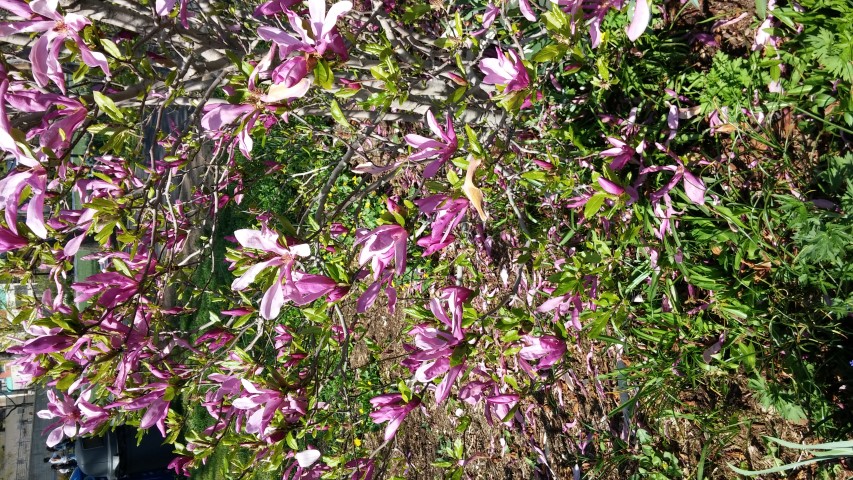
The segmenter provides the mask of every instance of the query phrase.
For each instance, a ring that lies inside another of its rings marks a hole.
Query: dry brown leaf
[[[462,187],[462,191],[473,205],[477,211],[481,220],[484,222],[488,219],[482,207],[483,199],[482,191],[473,183],[473,178],[476,170],[482,162],[481,160],[472,156],[469,156],[469,163],[465,180]]]

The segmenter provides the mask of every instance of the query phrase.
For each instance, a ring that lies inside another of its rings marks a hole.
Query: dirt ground
[[[704,478],[715,479],[738,478],[725,464],[745,465],[756,470],[775,466],[763,439],[767,435],[798,443],[813,441],[807,428],[784,420],[774,413],[764,410],[752,396],[744,379],[734,378],[725,398],[707,390],[685,391],[676,402],[683,406],[663,419],[646,418],[643,404],[626,411],[617,409],[630,396],[620,388],[619,381],[606,378],[617,366],[616,351],[605,345],[582,341],[569,346],[566,365],[554,382],[523,401],[524,427],[512,429],[486,423],[481,405],[472,410],[464,406],[472,421],[464,433],[458,433],[463,405],[452,398],[437,408],[430,393],[422,406],[407,417],[394,440],[377,455],[381,465],[379,478],[435,479],[444,478],[450,470],[434,466],[435,461],[448,458],[445,450],[458,438],[463,442],[466,461],[463,479],[517,479],[540,478],[571,479],[576,465],[583,478],[625,479],[636,470],[638,462],[630,456],[643,453],[635,431],[654,425],[670,441],[667,450],[676,454],[683,478],[697,478],[697,466],[703,464]],[[390,358],[402,355],[401,343],[409,326],[402,314],[388,315],[384,305],[376,305],[365,335],[378,344],[393,345],[379,357]],[[726,431],[706,432],[693,417],[712,410],[735,419]],[[382,379],[406,378],[397,358],[379,364]],[[363,365],[371,360],[364,342],[354,342],[350,364]],[[765,476],[760,478],[812,479],[814,471],[805,467],[787,476]],[[806,459],[791,451],[780,450],[774,453],[786,463]],[[374,437],[365,439],[365,445],[372,450],[382,444],[382,435],[379,431]],[[853,471],[847,470],[839,479],[853,478]],[[615,446],[614,439],[627,439],[627,443]]]

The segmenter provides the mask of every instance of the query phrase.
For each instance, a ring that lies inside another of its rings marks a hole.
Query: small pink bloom
[[[487,6],[483,16],[482,26],[483,28],[471,34],[476,37],[481,35],[487,31],[496,20],[497,16],[500,12],[500,8],[495,6],[491,1]]]
[[[459,340],[464,340],[465,334],[462,328],[463,310],[463,304],[470,297],[473,292],[467,288],[455,286],[441,288],[438,298],[432,298],[429,305],[430,309],[437,319],[450,328],[453,336]],[[449,318],[442,304],[446,304],[449,308],[450,316]]]
[[[239,244],[245,248],[266,252],[269,258],[253,265],[232,282],[231,288],[238,291],[246,289],[263,270],[273,267],[279,267],[276,279],[263,296],[260,306],[261,316],[266,319],[276,318],[285,302],[290,301],[298,305],[304,305],[313,301],[334,290],[337,286],[333,280],[325,276],[309,274],[292,270],[297,257],[308,257],[311,252],[308,244],[298,244],[290,247],[282,245],[279,241],[279,234],[265,228],[261,230],[244,229],[236,230],[234,234]]]
[[[414,201],[422,213],[429,215],[434,214],[436,215],[431,224],[432,229],[429,235],[418,239],[417,244],[426,249],[422,256],[428,256],[440,250],[455,241],[455,237],[452,233],[453,229],[463,220],[470,201],[464,198],[454,199],[444,194],[437,194],[429,197]]]
[[[406,416],[420,404],[420,398],[414,397],[408,402],[404,402],[401,394],[386,394],[372,398],[370,402],[376,410],[369,415],[375,423],[389,422],[384,433],[384,440],[389,441],[393,438]]]
[[[520,56],[514,51],[508,50],[508,57],[498,47],[497,52],[497,58],[488,58],[481,60],[479,65],[481,70],[485,75],[483,83],[503,86],[503,92],[508,93],[516,91],[523,90],[529,86],[530,82],[529,76]]]
[[[0,23],[0,38],[18,33],[44,32],[35,42],[30,51],[30,59],[35,80],[39,86],[44,87],[52,81],[65,93],[64,73],[58,57],[64,47],[64,43],[68,38],[77,44],[83,62],[90,67],[101,69],[106,76],[110,77],[110,70],[105,56],[101,53],[91,51],[79,34],[91,22],[85,17],[72,13],[63,16],[57,10],[58,2],[54,0],[33,0],[28,4],[8,1],[1,3],[0,7],[26,19],[24,21]]]
[[[553,336],[547,335],[539,337],[535,337],[526,335],[521,338],[525,345],[519,352],[519,357],[527,361],[531,361],[538,360],[537,370],[549,369],[560,360],[567,350],[566,343],[558,338]]]
[[[345,61],[348,57],[346,47],[342,38],[336,28],[337,19],[352,9],[352,4],[349,0],[336,3],[326,13],[325,0],[308,0],[309,14],[307,21],[308,29],[305,28],[306,22],[291,10],[285,8],[284,11],[296,36],[274,27],[264,26],[258,29],[259,36],[265,40],[273,42],[280,48],[283,55],[287,55],[294,51],[323,55],[327,50],[332,51]]]
[[[408,157],[410,161],[420,161],[438,157],[438,159],[428,165],[423,174],[427,178],[433,177],[444,163],[451,158],[458,148],[458,142],[451,117],[449,113],[446,116],[446,121],[444,129],[440,126],[431,110],[427,112],[427,122],[431,130],[439,140],[428,138],[415,134],[406,135],[404,139],[408,145],[418,150]]]
[[[360,236],[356,241],[355,245],[363,244],[358,263],[362,266],[370,262],[374,277],[377,281],[387,267],[394,261],[396,275],[401,275],[405,272],[406,262],[406,242],[408,234],[406,230],[398,225],[389,224],[378,227],[370,232]]]

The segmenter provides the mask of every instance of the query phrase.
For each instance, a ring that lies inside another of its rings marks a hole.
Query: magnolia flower
[[[627,192],[630,198],[627,205],[629,205],[639,200],[639,195],[636,189],[632,186],[623,187],[601,176],[596,179],[602,190],[612,195],[621,196]]]
[[[169,16],[178,0],[156,0],[155,5],[155,12],[160,16]],[[188,20],[189,16],[187,8],[188,0],[181,0],[179,12],[179,17],[181,24],[185,29],[189,29],[189,24]]]
[[[525,335],[521,338],[525,345],[519,352],[519,356],[521,360],[526,362],[538,360],[537,370],[549,369],[560,360],[567,350],[566,343],[557,337],[547,335],[540,337]]]
[[[247,416],[245,431],[257,435],[261,438],[267,438],[269,427],[276,412],[281,411],[286,421],[291,422],[298,421],[306,412],[307,404],[304,400],[282,395],[279,391],[258,387],[248,380],[241,379],[241,384],[245,390],[232,403],[234,408],[245,411]]]
[[[374,279],[378,279],[380,275],[394,259],[397,275],[401,275],[405,272],[406,260],[406,241],[408,234],[405,229],[397,225],[390,224],[378,227],[372,231],[361,236],[356,240],[355,245],[364,244],[359,257],[359,264],[363,266],[369,262],[374,274]]]
[[[297,257],[308,257],[311,252],[308,244],[300,244],[289,247],[282,245],[279,241],[279,235],[265,227],[262,231],[241,228],[233,233],[241,247],[257,250],[271,254],[271,258],[253,265],[232,282],[231,288],[238,291],[246,289],[263,270],[272,267],[280,267],[276,279],[263,296],[260,307],[261,316],[266,319],[275,319],[279,314],[281,308],[286,301],[291,301],[297,305],[305,305],[333,291],[337,286],[333,280],[324,276],[292,271]]]
[[[204,106],[205,114],[201,120],[201,125],[205,131],[215,136],[230,135],[230,129],[223,128],[236,123],[243,124],[237,135],[236,140],[242,154],[249,159],[253,145],[253,141],[250,135],[251,131],[260,120],[267,128],[275,123],[275,118],[272,114],[277,108],[273,105],[261,105],[263,96],[255,92],[252,97],[244,104],[231,104],[224,100],[213,99]],[[288,93],[276,91],[273,97],[266,97],[272,99]],[[299,92],[290,91],[291,94]]]
[[[519,7],[522,14],[528,21],[535,22],[536,20],[536,16],[532,9],[531,5],[528,0],[519,0]]]
[[[287,101],[304,96],[311,86],[311,80],[307,77],[308,71],[307,60],[303,57],[294,57],[283,63],[271,72],[271,79],[273,83],[268,90],[267,94],[261,97],[262,102],[275,103],[283,101]]]
[[[192,472],[192,466],[193,458],[185,456],[176,456],[169,464],[166,468],[170,470],[174,470],[176,475],[181,475],[185,477],[189,478]]]
[[[676,161],[676,165],[648,167],[640,171],[640,175],[644,175],[650,173],[665,171],[669,171],[674,173],[672,179],[662,188],[651,195],[652,202],[656,203],[682,180],[685,192],[690,200],[695,204],[700,205],[704,204],[705,186],[701,179],[694,175],[686,169],[682,161],[677,155],[670,154]],[[656,144],[662,151],[667,151],[666,147],[660,144]]]
[[[462,287],[453,286],[441,288],[438,298],[432,298],[429,305],[430,309],[437,319],[451,329],[453,337],[459,340],[464,340],[466,333],[462,330],[463,308],[464,302],[470,297],[473,292],[469,289]],[[450,309],[450,316],[449,318],[442,305],[445,302]]]
[[[372,480],[375,470],[375,461],[369,458],[357,458],[345,464],[345,467],[349,469],[355,469],[349,480]]]
[[[431,139],[415,134],[407,134],[404,139],[408,145],[419,150],[408,157],[410,161],[418,161],[430,159],[438,157],[439,158],[427,166],[423,174],[427,178],[433,177],[441,166],[451,157],[458,147],[458,142],[450,113],[446,114],[446,120],[445,129],[440,126],[431,110],[427,112],[427,123],[432,131],[439,140]]]
[[[599,153],[599,156],[604,157],[612,157],[613,159],[608,167],[612,170],[619,171],[637,154],[641,153],[645,144],[642,143],[635,148],[632,148],[623,141],[613,137],[607,137],[606,139],[613,147]]]
[[[4,227],[0,226],[0,253],[4,253],[21,248],[29,244],[27,239],[16,234]]]
[[[650,0],[636,0],[631,18],[631,22],[626,31],[628,37],[632,42],[637,40],[640,37],[647,27],[649,23],[651,14],[650,4]]]
[[[352,4],[349,0],[336,3],[326,13],[325,0],[308,0],[309,11],[308,26],[306,30],[302,19],[289,9],[284,9],[291,27],[297,36],[291,34],[274,27],[264,26],[258,29],[259,36],[265,40],[273,42],[281,48],[283,56],[295,51],[301,51],[305,53],[322,55],[329,49],[344,60],[348,57],[345,44],[335,27],[338,18],[352,9]]]
[[[284,12],[300,2],[302,0],[270,0],[256,7],[253,15],[257,18],[261,18],[265,16],[269,16]]]
[[[508,426],[512,426],[512,422],[515,417],[521,417],[517,411],[513,417],[507,418],[512,410],[518,402],[520,397],[514,394],[503,394],[486,397],[485,417],[489,425],[494,425],[494,416],[501,422]]]
[[[27,207],[26,224],[34,234],[43,239],[47,237],[47,231],[44,221],[44,203],[47,186],[47,171],[39,163],[26,170],[16,170],[0,181],[0,206],[4,206],[6,222],[9,229],[13,234],[18,235],[17,220],[18,205],[26,187],[30,187],[30,199]]]
[[[364,244],[359,257],[360,267],[370,262],[374,277],[374,281],[361,296],[357,303],[357,311],[361,313],[367,310],[376,300],[382,285],[390,283],[394,273],[399,276],[405,272],[406,262],[406,243],[408,234],[405,229],[397,225],[388,224],[378,227],[372,231],[359,235],[354,245]],[[389,309],[393,311],[396,300],[396,290],[389,286],[386,290],[389,300]],[[394,272],[390,271],[389,266],[393,259],[395,266]]]
[[[91,51],[79,35],[83,28],[91,23],[87,18],[73,13],[63,16],[57,12],[58,0],[33,0],[28,4],[14,0],[0,1],[0,7],[26,20],[22,21],[0,23],[0,38],[20,33],[44,32],[33,45],[29,55],[35,80],[40,87],[46,87],[51,80],[65,93],[64,73],[58,57],[64,46],[64,42],[68,39],[72,40],[79,49],[82,60],[87,66],[100,68],[108,78],[110,73],[106,57],[101,53]]]
[[[60,443],[64,436],[71,438],[83,432],[78,432],[78,422],[81,418],[81,413],[75,403],[73,398],[66,394],[61,397],[57,397],[56,393],[52,390],[48,390],[46,393],[48,400],[48,409],[37,412],[38,417],[44,419],[59,419],[46,428],[51,431],[47,438],[46,443],[48,447],[52,447]]]
[[[11,134],[12,128],[7,115],[6,104],[8,97],[7,93],[10,86],[10,82],[6,77],[5,69],[0,64],[0,148],[13,156],[21,164],[29,166],[34,166],[38,163],[27,149],[20,146]]]
[[[496,6],[490,2],[487,6],[485,11],[483,15],[482,26],[483,28],[479,30],[472,33],[472,35],[476,37],[481,35],[487,31],[496,20],[497,16],[500,12],[500,8]]]
[[[407,359],[402,362],[403,366],[410,368],[414,373],[415,380],[422,383],[428,383],[442,375],[446,375],[435,391],[437,405],[441,404],[449,396],[450,390],[456,379],[464,370],[465,366],[463,363],[451,367],[451,357],[455,348],[460,344],[460,340],[447,333],[430,326],[424,324],[413,327],[408,333],[414,340],[414,346],[407,346],[411,351]]]
[[[389,441],[393,438],[405,417],[420,404],[420,398],[414,396],[407,402],[404,401],[401,394],[386,394],[372,398],[370,402],[374,408],[378,410],[369,414],[375,423],[389,422],[384,433],[384,440]]]
[[[503,94],[526,89],[530,83],[530,79],[527,70],[522,61],[522,57],[514,51],[508,50],[509,58],[498,47],[497,52],[497,58],[488,58],[481,60],[479,66],[482,72],[486,75],[482,82],[499,86],[503,86]]]
[[[432,196],[414,201],[422,213],[429,215],[436,213],[435,217],[431,224],[432,231],[430,235],[418,239],[417,244],[426,249],[422,256],[428,256],[440,250],[455,241],[455,237],[451,232],[463,219],[470,202],[465,198],[454,199],[445,194],[437,194]]]
[[[763,22],[759,26],[755,33],[754,42],[752,46],[752,50],[756,50],[761,49],[769,45],[774,47],[778,47],[780,39],[778,36],[773,36],[770,30],[774,27],[774,18],[771,12],[776,8],[776,4],[775,0],[769,0],[766,7],[767,15]]]

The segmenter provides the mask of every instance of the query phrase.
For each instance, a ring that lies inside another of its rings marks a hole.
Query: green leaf
[[[767,13],[767,0],[755,0],[756,12],[760,19],[762,20],[766,19]]]
[[[469,148],[473,153],[482,158],[485,157],[485,152],[479,141],[475,132],[470,126],[466,124],[465,126],[465,130],[469,143]]]
[[[568,50],[568,46],[561,44],[552,44],[546,46],[543,48],[533,56],[532,61],[536,63],[539,63],[556,60],[562,58]]]
[[[458,38],[462,38],[464,33],[460,14],[458,9],[455,13],[454,21],[456,33]]]
[[[588,219],[593,218],[597,214],[604,202],[608,194],[602,192],[598,192],[591,197],[587,202],[584,207],[584,216]]]
[[[100,42],[106,52],[112,56],[118,59],[123,59],[124,57],[116,44],[112,41],[103,37]]]
[[[552,6],[551,11],[545,13],[542,17],[548,30],[556,32],[567,28],[571,24],[571,20],[569,18],[555,2]]]
[[[288,432],[286,436],[286,443],[291,449],[295,451],[299,448],[297,443],[292,433],[293,432]]]
[[[322,88],[329,91],[332,87],[334,82],[334,75],[327,61],[321,59],[317,63],[313,71],[316,83]]]
[[[338,103],[332,98],[330,107],[332,116],[336,122],[343,126],[349,130],[351,127],[340,107]]]
[[[412,5],[405,8],[405,12],[403,15],[403,19],[405,23],[410,23],[426,14],[431,11],[431,6],[425,2],[426,3]]]
[[[112,260],[114,266],[117,271],[130,278],[134,278],[125,262],[120,259],[114,257]]]
[[[113,101],[113,100],[98,91],[94,91],[93,94],[94,100],[98,107],[112,119],[115,121],[120,122],[124,120],[124,116]]]
[[[339,98],[349,98],[353,96],[359,92],[359,89],[351,88],[343,88],[335,92],[335,96]]]
[[[411,401],[412,395],[411,389],[407,386],[403,380],[400,380],[398,384],[398,389],[402,397],[403,401],[407,403]]]

